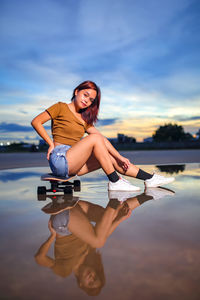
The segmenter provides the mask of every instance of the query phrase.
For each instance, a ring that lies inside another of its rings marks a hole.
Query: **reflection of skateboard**
[[[78,203],[79,199],[79,197],[75,197],[71,195],[48,195],[47,197],[51,199],[52,201],[43,207],[42,210],[44,212],[47,214],[51,214],[52,215],[57,214],[67,209],[71,209],[72,208]],[[46,195],[45,196],[46,198]]]
[[[50,174],[45,174],[41,176],[41,180],[44,181],[49,181],[51,185],[51,188],[49,189],[46,188],[46,186],[38,186],[37,192],[38,196],[38,200],[43,200],[47,193],[48,192],[55,194],[57,192],[61,192],[65,194],[72,194],[73,190],[76,191],[80,191],[81,186],[80,184],[80,180],[69,181],[74,177],[65,178],[59,177],[54,176],[53,174],[49,173]]]

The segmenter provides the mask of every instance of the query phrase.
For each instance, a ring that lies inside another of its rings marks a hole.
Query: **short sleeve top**
[[[51,116],[52,122],[52,134],[54,142],[57,142],[63,144],[69,145],[73,145],[81,139],[87,130],[91,125],[90,125],[85,122],[81,122],[73,113],[69,108],[67,103],[59,102],[46,109],[46,110],[49,114]]]
[[[88,250],[90,247],[88,244],[79,239],[75,236],[72,234],[70,235],[61,237],[56,239],[54,247],[55,261],[55,263],[52,269],[54,273],[62,277],[66,277],[70,275],[74,267],[75,266],[80,262],[81,258],[85,256],[88,252]]]

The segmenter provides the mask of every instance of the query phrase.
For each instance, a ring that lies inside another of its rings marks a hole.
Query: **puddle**
[[[73,297],[81,299],[96,295],[98,299],[180,299],[196,299],[200,291],[199,285],[200,265],[200,241],[199,237],[200,219],[200,198],[199,194],[200,180],[200,164],[194,164],[177,165],[141,166],[145,170],[151,171],[156,170],[167,176],[174,175],[176,180],[165,187],[170,190],[149,191],[144,194],[143,181],[131,179],[132,183],[141,187],[141,193],[121,193],[107,194],[107,180],[102,171],[96,171],[81,178],[81,192],[74,192],[73,197],[54,199],[48,198],[44,201],[37,201],[37,186],[49,184],[40,180],[40,175],[47,172],[49,168],[31,168],[0,171],[0,181],[1,193],[0,207],[1,225],[0,229],[1,243],[1,299],[69,299]],[[61,207],[64,212],[62,216],[69,216],[69,224],[75,233],[55,238],[54,233],[49,240],[50,232],[48,225],[50,216],[49,212],[57,213]],[[73,207],[67,214],[65,201]],[[125,201],[123,205],[118,206],[117,199]],[[44,209],[45,205],[51,210]]]

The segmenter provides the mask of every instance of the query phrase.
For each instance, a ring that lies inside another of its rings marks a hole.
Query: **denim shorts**
[[[52,226],[58,234],[63,235],[61,236],[69,235],[72,233],[68,230],[69,216],[69,210],[65,210],[65,211],[59,213],[55,215],[52,215],[51,219],[52,225]]]
[[[66,157],[66,152],[72,147],[68,145],[57,145],[53,150],[50,155],[49,161],[49,165],[53,174],[54,175],[59,177],[68,178],[68,163]]]

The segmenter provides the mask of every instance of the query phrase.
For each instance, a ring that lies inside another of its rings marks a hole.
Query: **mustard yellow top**
[[[53,272],[58,275],[62,277],[66,277],[70,275],[73,270],[74,266],[76,266],[80,261],[88,252],[89,247],[90,248],[88,244],[82,241],[72,234],[70,235],[61,237],[56,239],[54,247],[55,261],[55,263],[52,268]]]
[[[91,125],[90,125],[85,122],[81,122],[73,113],[69,108],[67,103],[59,102],[49,107],[46,111],[48,112],[52,119],[52,134],[54,142],[57,142],[63,144],[69,145],[73,145],[81,139],[86,131]]]

